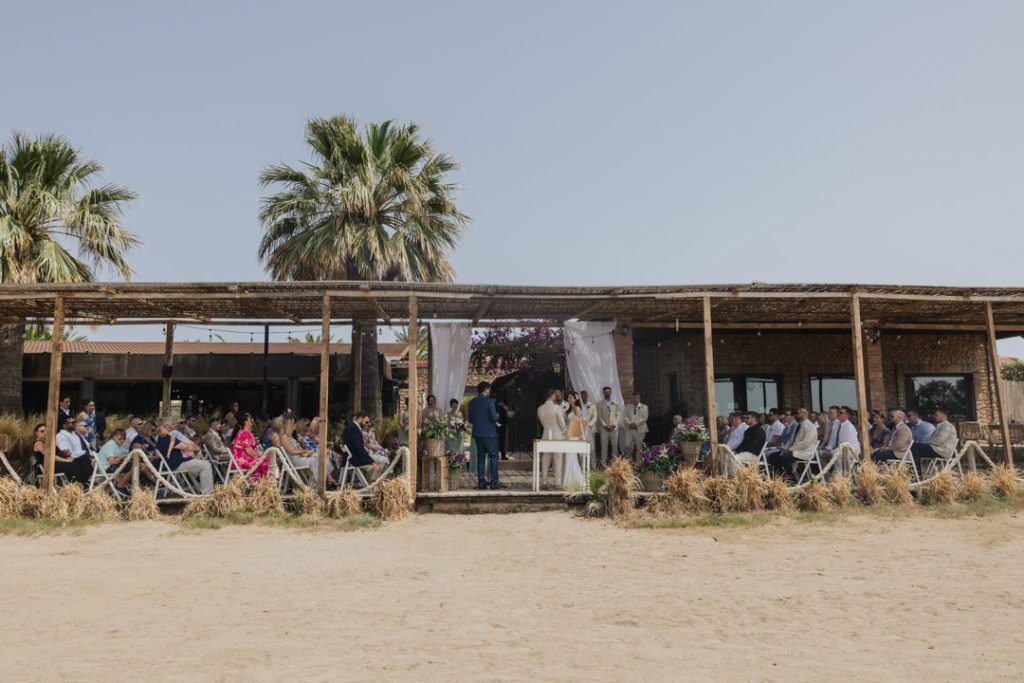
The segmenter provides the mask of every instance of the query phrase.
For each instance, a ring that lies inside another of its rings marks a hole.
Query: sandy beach
[[[694,680],[779,681],[866,680],[1020,680],[1024,661],[1024,520],[1007,513],[985,518],[943,519],[918,515],[892,520],[861,514],[826,524],[781,520],[760,527],[669,530],[626,529],[557,512],[529,514],[464,516],[423,515],[374,529],[347,532],[241,527],[189,532],[170,522],[101,525],[59,535],[0,538],[5,598],[0,623],[6,640],[0,661],[4,681],[99,680],[141,678],[148,680]]]

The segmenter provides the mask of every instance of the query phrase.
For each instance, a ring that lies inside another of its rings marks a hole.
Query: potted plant
[[[669,443],[655,446],[641,453],[640,471],[643,488],[648,491],[661,491],[664,480],[676,467],[680,450],[673,444]]]
[[[697,416],[690,416],[679,426],[675,430],[673,434],[673,440],[680,450],[682,464],[692,468],[697,460],[702,445],[710,438],[703,417]]]
[[[433,415],[426,417],[423,421],[421,431],[421,436],[425,443],[427,457],[437,458],[445,456],[445,440],[451,436],[447,418],[442,415]]]

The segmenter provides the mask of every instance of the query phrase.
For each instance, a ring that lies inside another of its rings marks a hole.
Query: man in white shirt
[[[597,462],[597,468],[602,469],[619,455],[618,428],[622,413],[622,408],[612,397],[612,389],[606,386],[602,389],[603,399],[597,404],[597,427],[600,438],[601,449],[600,456],[603,462]]]
[[[555,390],[548,390],[547,399],[537,410],[537,415],[543,430],[541,439],[548,440],[555,440],[564,439],[566,430],[565,414],[555,400],[556,396]],[[563,453],[541,453],[541,486],[547,486],[548,474],[553,465],[556,488],[561,488],[562,484],[563,462]]]
[[[740,413],[735,412],[729,414],[730,428],[726,438],[725,445],[735,452],[735,449],[742,443],[743,437],[748,425],[742,418]]]
[[[131,416],[129,420],[129,425],[126,430],[126,437],[125,442],[130,447],[138,435],[144,421],[139,417],[135,416]]]
[[[72,459],[70,465],[65,472],[71,480],[78,482],[87,487],[91,478],[93,468],[92,459],[94,452],[86,437],[90,430],[84,413],[80,413],[77,417],[68,418],[65,422],[65,428],[56,435],[56,451],[63,457]]]
[[[649,415],[649,407],[641,403],[641,397],[639,393],[635,392],[630,403],[625,407],[625,416],[624,455],[638,461],[643,448],[644,439],[648,431],[647,422]]]
[[[801,407],[796,412],[797,425],[791,441],[788,446],[768,456],[769,465],[775,473],[781,473],[795,479],[792,469],[794,463],[798,460],[808,460],[813,456],[818,444],[817,426],[809,420],[809,414],[807,408]]]
[[[837,430],[837,436],[834,445],[828,449],[830,454],[838,449],[839,445],[846,443],[851,445],[858,456],[861,450],[860,441],[857,429],[851,420],[852,410],[848,407],[844,406],[839,410],[838,419],[839,426]]]
[[[779,448],[782,435],[785,430],[785,426],[781,420],[779,414],[778,408],[771,408],[768,415],[769,421],[766,431],[766,447],[769,449]]]

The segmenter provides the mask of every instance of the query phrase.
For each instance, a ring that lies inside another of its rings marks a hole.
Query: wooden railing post
[[[64,426],[57,424],[57,417],[59,413],[60,389],[62,362],[64,315],[64,301],[61,295],[55,297],[54,310],[46,417],[46,437],[44,457],[43,488],[47,491],[52,491],[54,483],[54,475],[57,431]]]
[[[1010,436],[1006,404],[1006,395],[1001,370],[995,333],[993,312],[991,302],[985,302],[989,354],[991,359],[990,367],[992,368],[997,397],[998,410],[1007,465],[1013,467],[1013,447]]]
[[[706,295],[703,299],[703,313],[704,359],[707,403],[706,407],[708,418],[707,428],[709,433],[710,447],[709,457],[711,461],[710,471],[714,473],[717,461],[718,449],[717,409],[715,386],[711,310],[711,297]]]
[[[857,404],[858,432],[861,443],[861,460],[870,460],[871,454],[870,436],[868,422],[869,407],[867,403],[866,380],[863,343],[863,334],[860,309],[860,299],[859,294],[855,293],[851,296],[851,324]]]
[[[409,430],[409,447],[410,453],[408,474],[410,490],[410,498],[414,501],[416,497],[417,481],[417,467],[419,394],[417,353],[418,341],[418,306],[417,299],[414,295],[409,298],[408,342],[409,346],[408,356]]]
[[[166,322],[166,329],[164,357],[162,395],[162,406],[161,411],[162,417],[168,417],[171,413],[170,409],[173,362],[174,322]]]
[[[319,427],[318,488],[321,494],[326,493],[327,475],[327,465],[330,455],[330,450],[328,446],[328,432],[329,420],[328,409],[330,378],[330,330],[331,310],[330,295],[324,294],[322,301],[321,359],[320,366]]]

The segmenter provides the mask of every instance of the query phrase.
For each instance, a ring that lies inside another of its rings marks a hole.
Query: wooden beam
[[[493,299],[487,299],[479,304],[476,311],[473,316],[472,325],[476,326],[484,316],[490,308],[493,302]]]
[[[162,391],[162,417],[170,416],[171,385],[172,381],[170,374],[173,368],[173,361],[174,323],[168,322],[166,325],[166,331],[164,357],[163,382]]]
[[[363,334],[362,329],[362,324],[358,322],[352,322],[352,390],[353,394],[352,409],[353,413],[358,412],[362,409],[362,339]]]
[[[409,402],[409,445],[410,455],[409,476],[410,496],[411,500],[415,501],[417,485],[417,463],[419,395],[418,377],[416,357],[416,351],[418,343],[418,306],[417,297],[414,295],[409,298],[408,306],[409,314],[408,340],[409,344],[409,376],[408,380]]]
[[[704,363],[707,401],[706,405],[708,417],[707,425],[710,441],[710,447],[711,471],[715,473],[718,447],[717,408],[715,390],[711,305],[711,297],[707,296],[703,300]]]
[[[44,456],[44,474],[43,485],[45,491],[53,491],[57,431],[63,426],[56,423],[59,410],[61,370],[62,366],[64,299],[58,295],[54,302],[54,311],[51,350],[46,418],[46,438]]]
[[[328,406],[330,382],[330,326],[331,304],[329,295],[323,295],[322,301],[321,338],[319,417],[319,430],[318,487],[321,494],[326,493],[327,475],[327,463],[329,454],[328,441],[328,431],[329,421]]]
[[[860,310],[860,301],[859,294],[855,293],[850,298],[852,343],[854,356],[854,368],[857,404],[858,427],[861,443],[861,460],[869,460],[871,456],[871,451],[868,421],[869,407],[867,403],[866,378],[863,345],[863,334]]]
[[[260,307],[266,311],[278,317],[287,319],[298,324],[302,319],[301,317],[297,316],[293,313],[289,313],[283,309],[268,302],[262,300],[258,302]]]
[[[370,296],[369,301],[373,307],[378,317],[387,324],[391,324],[392,320],[383,308],[377,298]]]
[[[995,335],[992,306],[991,302],[985,302],[989,352],[991,360],[991,366],[994,376],[1000,423],[1007,464],[1013,467],[1013,449],[1009,429],[1004,382],[1001,373],[1001,368]]]

